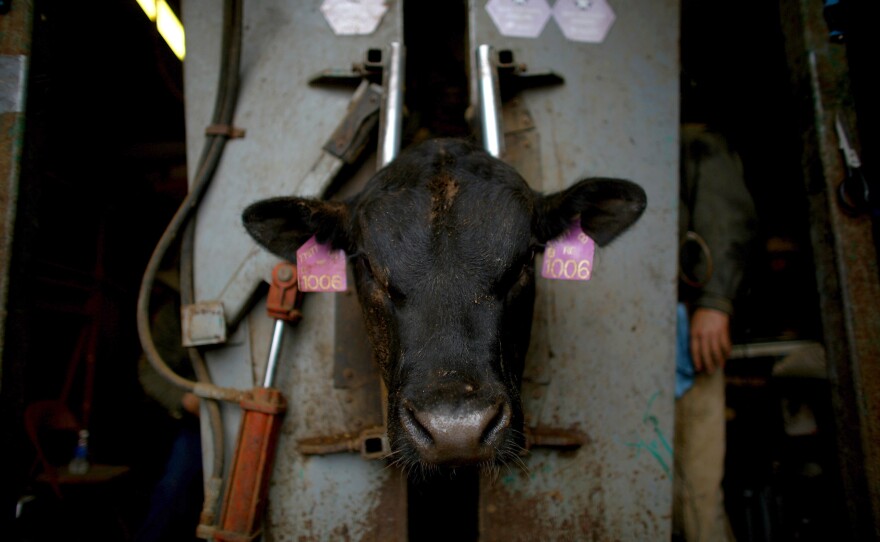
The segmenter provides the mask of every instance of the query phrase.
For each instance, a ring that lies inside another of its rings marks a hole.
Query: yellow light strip
[[[158,31],[176,56],[182,61],[185,56],[185,34],[183,26],[173,11],[168,5],[165,0],[136,0],[145,13],[151,21],[155,21]]]
[[[185,35],[183,26],[174,13],[164,0],[157,0],[157,15],[156,22],[159,33],[165,40],[176,56],[182,61],[185,56]]]
[[[155,21],[157,15],[156,4],[156,0],[136,0],[142,9],[151,21]]]

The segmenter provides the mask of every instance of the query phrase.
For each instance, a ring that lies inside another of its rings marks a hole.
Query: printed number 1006
[[[579,280],[589,280],[592,269],[592,263],[590,259],[577,260],[554,257],[545,257],[543,275],[549,278],[556,279]]]

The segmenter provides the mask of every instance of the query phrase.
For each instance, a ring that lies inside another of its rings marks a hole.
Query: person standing
[[[201,438],[199,421],[200,401],[194,394],[176,386],[153,368],[143,354],[138,361],[138,375],[140,383],[147,397],[162,407],[173,430],[172,442],[164,460],[164,470],[153,488],[146,516],[134,535],[133,542],[197,542],[196,531],[204,499]],[[194,378],[194,373],[187,351],[181,344],[178,272],[174,270],[159,272],[154,290],[154,312],[152,320],[152,330],[157,349],[171,370],[187,378]]]
[[[754,203],[745,183],[741,160],[723,135],[702,124],[688,124],[681,127],[681,171],[679,228],[681,238],[679,300],[679,333],[676,387],[675,458],[673,531],[675,536],[688,542],[734,540],[725,509],[722,485],[724,473],[726,426],[724,365],[731,352],[731,320],[737,295],[742,285],[757,229],[757,221]]]

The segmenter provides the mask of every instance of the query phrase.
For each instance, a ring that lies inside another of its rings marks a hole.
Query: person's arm
[[[729,148],[723,137],[714,132],[701,132],[692,139],[688,151],[689,158],[699,157],[691,182],[697,185],[691,227],[703,238],[710,249],[714,265],[714,272],[695,300],[691,323],[690,345],[695,371],[709,373],[722,368],[732,349],[730,323],[734,299],[740,287],[757,228],[757,218],[753,201],[745,183],[742,164],[737,154]]]

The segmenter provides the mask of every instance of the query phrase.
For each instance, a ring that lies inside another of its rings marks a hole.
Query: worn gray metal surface
[[[272,0],[246,3],[242,59],[242,84],[234,124],[246,130],[246,137],[229,143],[215,179],[198,214],[195,257],[197,302],[234,297],[238,299],[269,277],[275,260],[253,244],[239,223],[243,207],[257,200],[277,195],[318,195],[316,185],[304,186],[303,180],[321,155],[321,149],[344,114],[354,89],[308,87],[308,78],[328,68],[346,69],[363,58],[367,48],[385,48],[393,41],[400,41],[400,3],[392,3],[375,33],[364,36],[335,36],[319,10],[320,1]],[[310,294],[304,303],[304,320],[295,328],[286,328],[276,382],[289,402],[275,462],[265,540],[389,540],[405,538],[405,492],[400,475],[380,462],[368,462],[352,454],[323,457],[304,457],[297,452],[296,440],[307,437],[349,431],[345,403],[350,392],[333,388],[334,350],[344,340],[337,337],[334,324],[336,305],[332,294]],[[183,15],[187,33],[187,59],[185,65],[189,162],[195,164],[211,114],[219,62],[221,4],[210,0],[185,1]],[[250,389],[262,376],[274,325],[262,304],[255,308],[225,345],[208,353],[209,369],[218,385]],[[241,415],[235,405],[224,405],[224,421],[229,458]]]
[[[670,537],[673,410],[675,276],[676,272],[678,155],[678,1],[649,2],[611,1],[617,18],[602,44],[575,43],[564,38],[555,20],[549,21],[538,39],[502,38],[480,1],[471,2],[471,49],[483,43],[513,51],[516,61],[527,64],[530,71],[552,70],[565,78],[564,86],[523,91],[517,101],[506,105],[507,158],[516,164],[534,187],[546,191],[559,190],[586,176],[614,176],[638,181],[648,192],[648,210],[634,228],[610,246],[598,251],[593,279],[586,283],[539,280],[533,342],[527,366],[524,399],[530,425],[580,429],[591,441],[577,452],[565,453],[536,449],[525,459],[528,472],[513,471],[481,484],[481,540],[665,540]],[[537,145],[541,152],[525,161],[521,155]]]
[[[648,191],[649,207],[643,219],[613,246],[599,250],[593,279],[587,283],[541,282],[524,396],[531,425],[580,429],[591,441],[577,453],[534,450],[525,458],[529,472],[509,471],[482,483],[481,522],[482,540],[649,540],[669,538],[672,456],[664,443],[671,442],[677,202],[677,62],[678,6],[675,0],[646,4],[628,0],[611,4],[618,17],[602,45],[568,42],[551,20],[538,39],[501,39],[479,2],[470,9],[473,39],[511,50],[533,70],[553,69],[567,78],[564,87],[526,91],[503,111],[508,158],[538,190],[558,190],[589,174],[635,179]],[[401,37],[401,3],[393,1],[374,35],[335,37],[319,11],[319,1],[270,0],[246,4],[242,85],[235,123],[248,134],[230,143],[198,218],[196,249],[196,292],[198,302],[237,297],[268,277],[275,261],[251,242],[238,222],[243,207],[257,199],[284,194],[317,194],[315,187],[302,184],[348,104],[352,90],[309,88],[307,78],[327,68],[347,68],[369,48],[383,48]],[[348,386],[339,360],[363,357],[351,352],[340,301],[331,294],[311,294],[305,301],[303,322],[286,330],[276,384],[289,400],[270,491],[266,540],[402,540],[406,538],[406,490],[398,471],[352,454],[305,458],[296,450],[297,439],[351,432],[364,395],[356,395],[362,376],[355,370]],[[188,0],[183,13],[187,31],[186,89],[189,160],[194,165],[210,118],[219,54],[220,6],[209,0]],[[209,352],[210,369],[218,385],[250,388],[261,378],[274,326],[260,303],[223,347]],[[240,416],[236,406],[223,406],[230,458]]]

